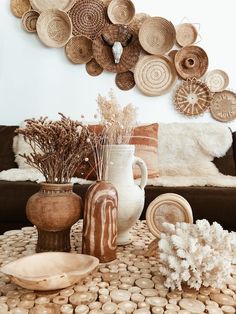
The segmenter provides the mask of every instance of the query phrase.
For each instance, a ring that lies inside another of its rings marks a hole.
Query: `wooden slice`
[[[126,71],[128,72],[118,73],[117,72],[115,80],[117,87],[121,89],[122,90],[126,91],[132,89],[135,85],[134,76],[132,72],[130,71]]]
[[[205,305],[200,301],[197,300],[184,298],[185,299],[183,299],[179,301],[179,305],[181,308],[182,309],[189,311],[191,313],[203,313],[205,309]]]
[[[103,71],[103,68],[97,63],[95,59],[93,59],[89,61],[86,65],[86,70],[88,74],[92,76],[96,76],[100,75]]]
[[[39,15],[40,14],[36,11],[34,10],[30,10],[26,12],[25,12],[23,16],[22,17],[22,25],[25,30],[32,33],[35,32],[36,32],[36,25]]]
[[[10,5],[12,13],[17,17],[20,18],[24,15],[23,14],[31,9],[31,5],[29,1],[30,0],[11,0],[11,4]]]
[[[226,91],[218,92],[220,93],[215,93],[211,102],[210,109],[211,114],[213,117],[215,119],[222,122],[228,122],[234,120],[236,117],[236,95],[234,92],[225,90]]]
[[[193,223],[193,219],[192,210],[190,204],[181,196],[177,194],[171,193],[166,193],[159,196],[150,203],[147,209],[146,214],[146,218],[147,224],[152,234],[158,238],[160,238],[160,234],[164,231],[162,224],[164,222],[175,224],[177,222],[182,222]]]
[[[176,40],[179,45],[180,46],[185,47],[183,46],[191,45],[196,41],[198,34],[198,33],[194,25],[190,23],[183,23],[176,26]]]
[[[70,39],[65,48],[65,51],[66,55],[70,61],[76,64],[80,64],[89,62],[92,58],[93,54],[92,47],[92,40],[84,36],[75,36]]]
[[[222,70],[217,69],[207,73],[205,78],[205,82],[209,88],[212,92],[220,92],[226,89],[229,83],[229,78],[226,72],[222,71]]]

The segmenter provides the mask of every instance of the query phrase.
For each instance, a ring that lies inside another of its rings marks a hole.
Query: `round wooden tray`
[[[25,12],[29,11],[31,9],[31,5],[29,1],[30,0],[11,0],[10,6],[11,8],[11,10],[15,17],[21,18]]]
[[[51,9],[45,11],[41,13],[37,21],[36,26],[37,31],[39,38],[46,46],[51,47],[63,47],[69,40],[71,36],[72,32],[72,26],[71,21],[68,15],[64,12],[60,10],[55,9]]]
[[[110,20],[113,24],[129,24],[132,20],[135,14],[135,8],[133,3],[129,0],[112,0],[108,6],[107,13]]]
[[[135,85],[134,76],[133,72],[129,71],[125,72],[116,74],[115,82],[118,88],[125,91],[132,89]]]
[[[176,109],[182,113],[189,116],[194,116],[198,115],[202,113],[210,107],[212,96],[210,91],[206,84],[202,82],[195,79],[190,80],[190,79],[181,84],[179,88],[177,90],[175,94],[174,101]]]
[[[215,93],[211,102],[210,109],[211,114],[213,117],[215,119],[222,122],[228,122],[234,120],[236,117],[236,93],[226,90],[218,93]]]
[[[179,46],[183,47],[188,45],[192,45],[196,40],[198,35],[198,33],[194,25],[190,23],[183,23],[176,26],[176,41],[179,45]]]
[[[79,36],[79,35],[71,38],[67,44],[65,48],[65,51],[66,55],[70,61],[76,64],[80,64],[89,62],[92,58],[93,54],[92,47],[92,40],[84,36]]]
[[[51,1],[45,0],[30,0],[30,2],[33,8],[39,12],[42,12],[49,9],[57,9],[62,10],[66,12],[70,10],[76,1],[77,0],[49,0]]]
[[[149,205],[146,212],[146,220],[148,227],[152,234],[158,238],[160,238],[160,235],[164,230],[161,223],[166,222],[176,224],[176,222],[180,222],[193,223],[193,219],[192,210],[190,204],[181,196],[177,194],[173,193],[165,193],[155,198]]]
[[[36,32],[36,24],[39,16],[39,12],[38,12],[34,10],[30,10],[26,12],[25,12],[23,16],[22,17],[22,25],[25,30],[31,33]]]
[[[135,82],[137,86],[145,95],[152,96],[156,96],[164,94],[175,84],[177,79],[177,75],[173,64],[167,57],[161,56],[143,56],[138,62],[135,67],[134,72],[134,76]]]
[[[226,72],[223,71],[218,69],[216,69],[207,73],[205,78],[205,82],[209,88],[212,92],[220,92],[226,89],[229,83],[229,78]]]
[[[208,57],[205,51],[200,47],[192,45],[183,48],[178,51],[175,56],[175,66],[178,73],[183,79],[194,78],[192,77],[198,78],[202,77],[206,72],[208,67]]]
[[[176,38],[176,34],[174,26],[171,22],[161,17],[150,17],[145,20],[142,24],[139,31],[139,39],[140,43],[144,50],[151,54],[156,55],[163,54],[169,51],[173,46],[175,42]]]

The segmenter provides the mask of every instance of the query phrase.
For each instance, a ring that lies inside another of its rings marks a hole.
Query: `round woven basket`
[[[136,65],[134,72],[134,76],[135,82],[137,86],[145,95],[152,96],[158,96],[164,94],[170,90],[175,84],[177,79],[177,75],[173,64],[167,57],[161,56],[145,56],[140,59]]]
[[[66,12],[70,10],[76,1],[76,0],[37,0],[30,0],[30,2],[33,8],[39,12],[42,12],[49,9],[57,9],[62,10]]]
[[[45,11],[41,13],[37,21],[36,26],[37,32],[40,39],[46,46],[51,47],[63,47],[69,40],[71,36],[72,32],[72,26],[71,21],[68,15],[64,12],[60,10],[55,9],[51,9]]]
[[[224,71],[217,69],[216,69],[207,73],[205,78],[205,82],[209,88],[212,92],[220,92],[226,89],[229,83],[229,79],[228,75]]]
[[[112,0],[109,5],[107,11],[108,16],[110,20],[113,24],[129,24],[132,20],[135,14],[135,9],[134,5],[131,0]]]
[[[179,46],[183,47],[188,45],[192,45],[196,40],[198,35],[198,33],[194,25],[190,23],[183,23],[176,26],[176,42],[177,42]]]
[[[117,73],[116,75],[115,82],[118,88],[125,91],[132,89],[135,86],[134,75],[131,71],[126,71],[128,72],[121,73]]]
[[[21,18],[25,12],[29,11],[31,9],[31,5],[29,1],[30,0],[11,0],[11,5],[10,3],[11,10],[15,17]]]
[[[201,114],[209,108],[212,99],[212,95],[209,89],[206,84],[202,82],[195,79],[188,79],[187,81],[183,82],[177,90],[175,94],[174,101],[175,106],[178,111],[188,116],[196,116]]]
[[[94,58],[93,59],[89,61],[86,65],[86,70],[88,74],[92,76],[96,76],[100,75],[103,71],[103,68],[98,64]]]
[[[175,66],[178,73],[183,79],[194,78],[192,77],[198,78],[202,77],[206,72],[208,67],[208,57],[205,51],[200,47],[192,45],[183,48],[178,51],[175,56]]]
[[[130,30],[127,26],[113,25],[108,25],[104,30],[101,36],[98,36],[93,42],[93,53],[94,57],[100,66],[105,70],[112,72],[118,73],[125,72],[131,69],[138,61],[141,48],[138,39],[136,35],[130,31]],[[119,63],[115,64],[114,57],[112,51],[112,45],[117,41],[121,42],[123,48],[123,52]]]
[[[73,26],[73,35],[81,35],[86,36],[93,39],[101,33],[107,22],[106,13],[106,8],[103,2],[99,0],[78,0],[70,11],[69,14],[71,18]]]
[[[175,49],[174,49],[172,50],[168,53],[168,56],[171,60],[172,61],[174,62],[176,53],[179,51]]]
[[[93,54],[92,47],[92,40],[84,36],[74,36],[76,37],[72,37],[66,45],[65,47],[65,51],[66,55],[71,62],[76,64],[80,64],[89,62],[92,58]]]
[[[161,17],[150,17],[145,20],[142,24],[139,31],[139,40],[144,50],[151,54],[157,55],[166,53],[172,48],[175,42],[176,38],[176,34],[174,25],[169,21]]]
[[[211,114],[213,118],[221,122],[229,122],[235,119],[236,117],[236,95],[235,93],[231,91],[226,90],[218,93],[215,93],[211,102],[210,109]]]
[[[134,17],[129,25],[129,26],[137,35],[139,32],[139,30],[141,26],[146,19],[150,17],[148,14],[144,13],[136,13]]]
[[[22,17],[22,25],[24,29],[28,32],[32,32],[30,33],[36,32],[36,24],[39,16],[39,12],[38,12],[34,10],[30,10],[30,11],[25,12],[23,16]]]

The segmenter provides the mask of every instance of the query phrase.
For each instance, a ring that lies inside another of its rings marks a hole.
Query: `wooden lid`
[[[141,48],[137,37],[127,26],[117,25],[108,25],[104,30],[102,34],[96,38],[93,42],[93,53],[94,57],[100,66],[105,70],[112,72],[118,73],[125,72],[129,70],[137,63],[139,56]],[[123,48],[123,52],[119,63],[115,63],[114,58],[112,51],[112,46],[116,41],[121,42]]]
[[[66,55],[70,61],[76,64],[79,64],[86,63],[91,60],[93,55],[92,46],[92,40],[84,36],[75,36],[70,39],[65,48]]]
[[[126,71],[128,72],[118,73],[116,75],[115,82],[118,88],[125,91],[132,89],[135,86],[134,75],[131,71]]]
[[[103,68],[98,64],[94,58],[93,59],[89,61],[86,65],[86,70],[88,74],[92,76],[96,76],[100,75],[103,71]]]
[[[175,42],[176,38],[176,34],[174,26],[171,22],[161,17],[148,17],[142,24],[139,31],[139,40],[141,45],[148,53],[156,55],[163,54],[169,51],[173,46]]]
[[[178,73],[183,79],[194,78],[192,77],[198,78],[202,77],[206,72],[208,67],[208,57],[206,53],[202,48],[198,46],[191,45],[183,48],[178,51],[175,56],[175,66]]]
[[[62,10],[66,12],[70,10],[76,1],[77,0],[49,0],[51,1],[45,0],[30,0],[32,7],[39,12],[41,12],[50,9],[57,9]]]
[[[30,0],[11,0],[11,4],[10,5],[12,13],[17,17],[20,18],[24,15],[23,14],[31,9],[31,5],[29,1]]]
[[[141,26],[146,19],[150,17],[148,14],[144,13],[136,13],[134,17],[129,25],[129,26],[137,35],[139,32],[139,30]]]
[[[231,91],[226,90],[218,93],[215,93],[211,102],[210,109],[211,114],[213,117],[215,119],[222,122],[228,122],[234,120],[236,117],[236,95],[235,93]]]
[[[25,30],[29,32],[36,32],[36,24],[39,16],[39,12],[38,12],[34,10],[30,10],[30,11],[25,12],[23,16],[22,17],[22,25]]]
[[[205,82],[209,88],[212,92],[220,92],[226,89],[229,83],[229,78],[226,72],[223,71],[218,69],[216,69],[207,73],[205,78]]]
[[[134,74],[135,82],[137,86],[145,95],[152,96],[158,96],[164,94],[176,83],[177,75],[173,64],[167,57],[161,56],[143,56],[138,62],[134,70]]]
[[[174,97],[174,103],[177,110],[186,115],[191,116],[196,116],[201,114],[208,109],[211,103],[212,96],[210,91],[206,84],[202,82],[195,79],[189,79],[181,84],[177,90]]]
[[[198,33],[194,25],[190,23],[183,23],[176,26],[176,41],[179,45],[179,46],[183,47],[188,45],[192,45],[196,40],[198,35]]]
[[[108,6],[107,13],[110,20],[113,24],[129,24],[132,20],[135,14],[135,9],[134,5],[131,0],[112,0]]]
[[[71,18],[73,26],[73,35],[82,35],[87,37],[93,39],[101,33],[107,22],[106,17],[106,8],[103,2],[99,0],[78,0],[70,11],[69,14]]]
[[[37,21],[36,27],[38,35],[40,39],[46,46],[51,47],[63,47],[67,43],[71,36],[72,32],[72,26],[71,21],[67,13],[57,9],[48,9],[50,10],[43,11],[40,15]]]

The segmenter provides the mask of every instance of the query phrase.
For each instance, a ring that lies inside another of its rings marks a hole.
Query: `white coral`
[[[174,225],[163,222],[163,226],[165,233],[161,233],[161,238],[159,242],[160,258],[161,265],[160,272],[166,277],[165,286],[172,289],[176,288],[181,289],[181,284],[185,282],[192,288],[199,289],[202,285],[207,287],[210,286],[217,288],[221,288],[230,277],[231,265],[236,256],[236,233],[226,231],[215,221],[211,226],[208,221],[204,220],[197,220],[195,224],[177,223]]]

